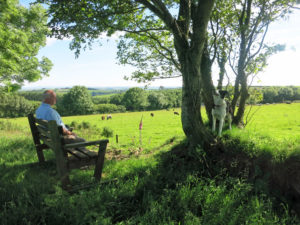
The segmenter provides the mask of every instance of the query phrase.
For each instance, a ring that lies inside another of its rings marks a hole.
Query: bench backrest
[[[64,143],[64,141],[62,133],[62,128],[61,126],[57,126],[56,121],[48,121],[35,118],[33,114],[29,114],[28,117],[29,122],[34,142],[35,145],[38,153],[39,161],[41,161],[39,156],[39,152],[43,150],[43,149],[50,148],[55,152],[56,156],[57,157],[62,154],[62,156],[66,156],[66,152],[63,147]]]

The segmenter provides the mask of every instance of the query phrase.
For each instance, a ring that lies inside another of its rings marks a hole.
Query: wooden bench
[[[94,176],[96,181],[100,181],[103,167],[105,154],[108,140],[100,140],[87,142],[83,142],[68,144],[64,144],[64,138],[62,134],[62,127],[57,125],[55,121],[48,121],[36,119],[33,114],[29,114],[28,117],[29,122],[33,139],[36,149],[39,162],[41,163],[45,162],[43,150],[48,149],[52,149],[55,154],[57,170],[61,180],[62,186],[64,189],[69,190],[71,186],[70,184],[69,173],[72,169],[82,168],[91,165],[95,165]],[[85,149],[86,146],[90,146],[92,145],[99,145],[99,149],[98,152],[92,151]]]

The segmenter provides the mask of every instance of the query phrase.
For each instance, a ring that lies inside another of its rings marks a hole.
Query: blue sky
[[[91,50],[82,51],[78,59],[75,58],[75,54],[69,48],[70,40],[57,40],[53,38],[47,38],[47,45],[40,50],[39,57],[44,56],[48,57],[54,65],[50,72],[50,76],[44,78],[38,82],[30,83],[25,83],[24,88],[51,87],[71,87],[75,85],[83,85],[89,87],[123,87],[144,86],[144,84],[139,84],[133,81],[127,81],[123,79],[124,75],[128,76],[134,71],[134,67],[117,65],[116,55],[117,51],[116,45],[117,37],[114,37],[109,40],[102,39],[102,46],[95,44]],[[265,71],[259,74],[257,79],[253,83],[253,85],[296,85],[300,86],[300,71],[299,67],[300,59],[300,10],[295,10],[288,20],[275,22],[270,27],[266,38],[266,42],[286,44],[286,51],[277,54],[271,57],[268,62],[268,66]],[[151,86],[182,86],[181,78],[176,79],[160,80],[151,83]],[[26,6],[32,0],[21,0],[20,3]],[[213,76],[215,83],[217,79],[217,70],[213,70]]]

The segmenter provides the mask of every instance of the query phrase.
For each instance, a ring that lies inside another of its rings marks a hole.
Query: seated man
[[[43,101],[39,107],[36,111],[36,117],[37,119],[41,119],[49,121],[51,120],[55,120],[58,126],[62,126],[65,143],[67,144],[79,142],[85,142],[85,139],[79,137],[74,133],[69,130],[68,129],[62,121],[60,116],[58,112],[51,107],[52,105],[56,104],[56,95],[54,91],[52,90],[46,90],[43,94]]]

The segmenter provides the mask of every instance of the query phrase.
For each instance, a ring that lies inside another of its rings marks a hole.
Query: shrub
[[[103,127],[103,129],[101,133],[101,135],[107,138],[112,137],[113,137],[113,130],[111,128],[107,127]]]
[[[89,114],[93,112],[93,104],[91,96],[88,92],[87,88],[83,86],[74,86],[74,87],[70,89],[68,93],[64,94],[61,101],[57,101],[57,110],[63,115],[84,115]]]
[[[0,95],[0,117],[19,117],[26,116],[30,113],[34,112],[37,107],[38,107],[40,103],[38,102],[26,100],[25,98],[16,94],[11,94],[3,93],[1,94]]]

